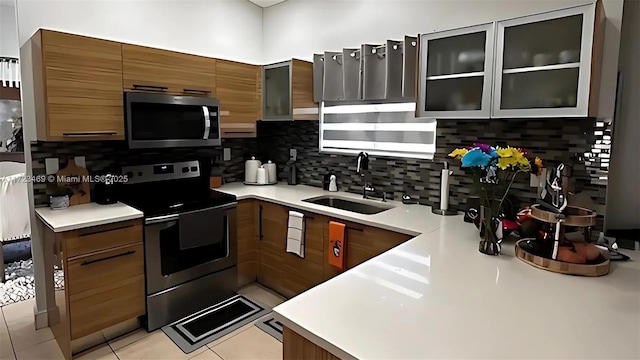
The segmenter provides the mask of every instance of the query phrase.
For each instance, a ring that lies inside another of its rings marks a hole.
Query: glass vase
[[[480,235],[481,239],[479,243],[479,251],[484,254],[491,255],[500,255],[501,249],[501,240],[496,234],[500,222],[493,210],[490,206],[486,206],[482,205],[480,209]]]

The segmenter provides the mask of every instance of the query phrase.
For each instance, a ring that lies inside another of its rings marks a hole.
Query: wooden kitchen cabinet
[[[309,289],[323,281],[324,251],[324,228],[327,221],[324,216],[302,211],[305,215],[305,258],[286,252],[286,244],[289,210],[300,211],[299,210],[265,202],[258,202],[258,219],[259,255],[258,282],[287,297],[292,297]]]
[[[217,83],[217,97],[220,102],[220,118],[221,134],[223,138],[256,137],[256,121],[261,118],[261,66],[223,60],[217,60],[216,65]]]
[[[90,335],[94,335],[105,329],[145,314],[145,291],[143,233],[141,220],[132,220],[59,233],[55,233],[45,226],[43,236],[46,243],[59,243],[58,254],[64,273],[64,290],[56,293],[56,301],[60,314],[58,318],[49,317],[50,326],[65,357],[69,359],[76,350],[73,344],[78,342],[82,347],[83,340],[78,340]]]
[[[324,245],[325,251],[328,251],[329,241],[328,228],[328,220],[345,223],[345,237],[347,242],[347,246],[345,254],[346,258],[346,269],[352,268],[378,255],[383,253],[412,238],[413,236],[403,234],[378,228],[363,225],[338,219],[327,219],[327,225],[324,230]],[[327,280],[339,274],[342,271],[331,265],[325,260],[323,268],[324,274],[324,279]]]
[[[122,56],[121,43],[47,30],[38,30],[21,48],[21,63],[32,70],[37,139],[41,141],[123,140],[125,136],[122,83]]]
[[[288,216],[287,209],[282,206],[266,202],[260,201],[258,205],[258,238],[259,260],[258,272],[257,276],[258,282],[281,294],[287,293],[284,285],[283,261],[286,247],[287,227]]]
[[[327,222],[326,217],[316,214],[306,212],[295,209],[290,209],[301,212],[305,215],[304,219],[305,227],[305,257],[302,258],[295,254],[285,252],[283,259],[283,287],[285,292],[281,293],[287,297],[293,297],[319,284],[324,281],[323,270],[325,260],[324,253],[324,227]]]
[[[262,67],[262,118],[265,120],[318,120],[318,104],[314,103],[313,88],[313,63],[296,59],[274,64],[266,65]]]
[[[256,214],[257,210],[257,201],[249,200],[243,200],[238,203],[237,210],[237,221],[238,251],[237,255],[238,281],[238,287],[240,287],[255,282],[257,278],[258,266],[258,250],[256,226],[255,225],[257,218]]]
[[[155,91],[179,95],[216,97],[216,59],[171,51],[127,44],[122,44],[122,68],[124,89],[135,91]]]

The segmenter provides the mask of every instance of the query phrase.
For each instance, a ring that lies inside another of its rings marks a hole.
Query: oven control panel
[[[200,176],[200,169],[199,162],[195,160],[193,161],[155,164],[132,166],[123,167],[122,170],[124,175],[128,176],[128,184],[132,184],[155,181],[180,179],[196,177]]]

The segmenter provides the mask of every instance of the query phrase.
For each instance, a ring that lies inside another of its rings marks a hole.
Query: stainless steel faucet
[[[376,190],[371,184],[371,175],[369,171],[369,160],[367,152],[359,152],[357,159],[357,171],[363,179],[363,198],[368,200],[367,192],[372,192]]]

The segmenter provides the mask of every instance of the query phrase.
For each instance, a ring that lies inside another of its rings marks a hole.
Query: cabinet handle
[[[260,241],[262,240],[263,236],[263,220],[262,216],[263,212],[263,206],[261,205],[259,205],[259,237]]]
[[[148,85],[138,84],[133,84],[133,88],[137,90],[147,90],[154,91],[165,92],[169,89],[167,87],[161,86]]]
[[[347,226],[346,228],[345,226],[346,230],[350,230],[355,231],[363,232],[363,229],[359,228],[356,228]]]
[[[77,235],[80,237],[92,235],[100,233],[112,231],[133,227],[135,225],[127,225],[119,227],[118,227],[107,229],[109,230],[101,230],[90,232],[84,233]]]
[[[113,136],[117,135],[117,132],[113,131],[97,131],[93,132],[69,132],[63,133],[63,137],[81,137],[100,136]]]
[[[183,92],[188,93],[193,93],[202,94],[206,95],[211,93],[211,91],[210,90],[192,89],[183,89]]]
[[[89,265],[95,263],[120,257],[126,256],[129,255],[133,254],[137,251],[127,251],[127,252],[103,258],[92,260],[86,261],[81,263],[81,266]]]

